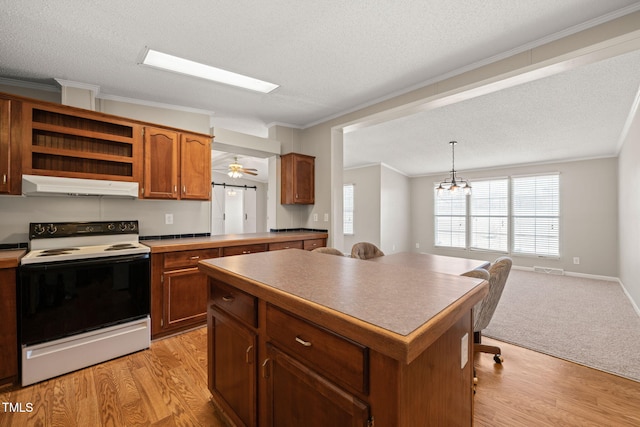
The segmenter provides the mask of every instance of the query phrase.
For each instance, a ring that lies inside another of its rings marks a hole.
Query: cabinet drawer
[[[214,279],[210,279],[210,298],[215,306],[227,313],[237,318],[252,327],[257,327],[257,298],[224,283]]]
[[[304,243],[304,249],[307,250],[312,250],[318,247],[322,247],[326,246],[325,239],[311,239],[309,240],[305,240]]]
[[[254,244],[252,245],[247,245],[227,247],[223,248],[223,256],[230,256],[237,255],[254,253],[259,252],[263,252],[267,250],[267,244]]]
[[[266,327],[268,336],[281,349],[296,356],[304,363],[315,369],[335,382],[343,385],[350,389],[363,393],[368,393],[368,348],[318,326],[312,324],[268,304],[266,318]]]
[[[165,253],[163,267],[166,269],[178,268],[196,266],[198,261],[206,259],[215,258],[219,256],[219,247],[214,249],[198,250],[184,251]]]
[[[269,243],[269,251],[287,249],[294,248],[299,249],[303,249],[303,241],[298,241],[279,242],[275,243]]]

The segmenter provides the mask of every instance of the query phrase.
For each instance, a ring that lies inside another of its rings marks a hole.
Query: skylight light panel
[[[146,65],[164,70],[196,77],[264,93],[269,93],[280,86],[275,84],[232,72],[186,59],[164,53],[147,48],[142,64]]]

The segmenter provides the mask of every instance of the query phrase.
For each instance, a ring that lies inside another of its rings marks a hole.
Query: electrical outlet
[[[463,337],[461,339],[461,369],[464,369],[468,361],[469,353],[469,337],[468,333],[465,333]]]
[[[319,214],[315,213],[313,215],[313,221],[316,222],[318,221],[318,215]]]
[[[418,243],[415,244],[416,249],[419,249],[420,248],[420,244]]]
[[[166,225],[170,225],[173,224],[173,214],[169,213],[165,214],[165,223]]]
[[[328,222],[329,220],[329,215],[330,214],[326,213],[324,215],[324,222]]]
[[[573,264],[578,265],[580,264],[580,258],[578,257],[573,257]]]

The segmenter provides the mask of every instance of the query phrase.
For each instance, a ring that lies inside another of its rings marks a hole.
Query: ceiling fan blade
[[[253,168],[243,168],[243,170],[248,171],[252,171],[257,172],[257,169]]]
[[[259,174],[250,171],[244,170],[243,172],[250,175],[256,176]]]

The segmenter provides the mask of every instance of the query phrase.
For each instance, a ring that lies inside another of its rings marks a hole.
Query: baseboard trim
[[[630,294],[627,290],[623,283],[620,279],[618,279],[618,283],[619,283],[623,291],[627,297],[635,311],[638,315],[640,318],[640,309],[633,299]]]

